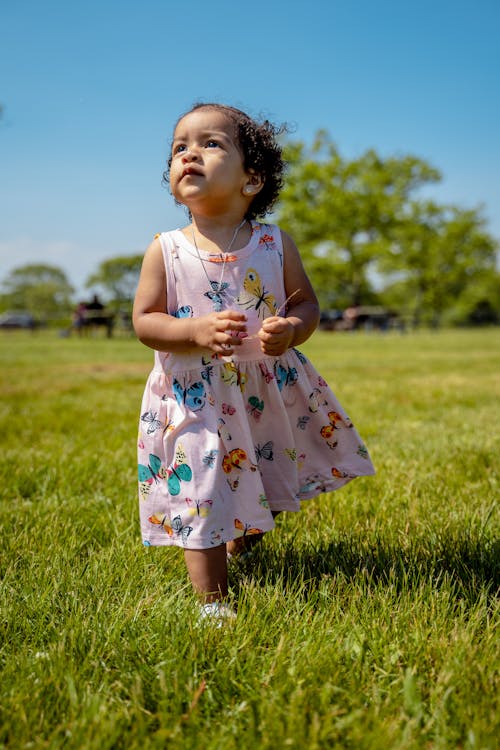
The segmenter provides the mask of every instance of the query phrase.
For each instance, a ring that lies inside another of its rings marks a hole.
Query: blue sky
[[[194,0],[190,2],[107,0],[77,2],[19,0],[0,4],[0,102],[5,106],[0,131],[0,280],[13,268],[28,262],[48,262],[64,269],[74,286],[81,289],[86,278],[104,258],[142,252],[156,232],[183,225],[185,217],[160,181],[175,119],[196,100],[218,100],[295,125],[295,139],[310,141],[318,128],[327,128],[343,154],[352,158],[371,146],[383,155],[412,153],[429,161],[443,173],[443,182],[431,191],[436,200],[472,207],[483,205],[491,233],[500,238],[500,56],[498,40],[500,5],[496,0],[421,0],[415,3],[387,0],[324,0],[238,3],[233,0]]]

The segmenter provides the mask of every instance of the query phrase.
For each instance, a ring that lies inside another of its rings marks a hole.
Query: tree
[[[373,150],[368,150],[358,158],[350,161],[343,158],[325,131],[319,131],[311,149],[307,150],[303,143],[290,143],[284,152],[289,165],[287,181],[281,195],[279,210],[279,220],[282,227],[290,232],[299,245],[305,261],[305,265],[319,296],[321,305],[342,307],[370,302],[375,297],[370,282],[370,272],[387,251],[391,241],[391,233],[411,194],[423,185],[440,179],[440,173],[424,161],[412,156],[382,158]]]
[[[488,325],[500,323],[500,273],[496,270],[484,272],[478,274],[473,284],[469,284],[462,294],[450,307],[447,311],[447,318],[451,323],[473,325]]]
[[[139,277],[143,255],[135,255],[131,256],[120,256],[103,261],[99,266],[96,272],[87,279],[86,287],[101,287],[110,298],[111,306],[117,309],[130,309],[132,304]]]
[[[484,219],[477,210],[464,210],[454,206],[441,206],[432,201],[412,201],[407,206],[406,213],[393,228],[390,249],[380,261],[379,270],[383,272],[396,273],[399,281],[386,291],[386,298],[394,300],[395,295],[399,295],[401,307],[411,314],[415,326],[424,321],[440,324],[445,310],[455,307],[458,299],[474,286],[485,288],[485,281],[495,276],[495,263],[497,243],[486,231]]]
[[[74,291],[68,280],[64,271],[57,267],[44,264],[30,264],[12,270],[2,283],[2,305],[5,309],[29,311],[38,318],[48,317],[67,314],[72,305],[71,296]]]

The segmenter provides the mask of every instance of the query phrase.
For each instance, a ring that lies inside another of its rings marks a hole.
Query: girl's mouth
[[[187,176],[202,176],[202,172],[192,167],[185,167],[182,173],[181,178],[181,179]]]

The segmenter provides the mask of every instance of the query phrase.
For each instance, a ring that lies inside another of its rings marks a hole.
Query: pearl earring
[[[248,195],[252,193],[253,191],[253,190],[252,186],[248,185],[244,187],[244,194],[246,194]]]

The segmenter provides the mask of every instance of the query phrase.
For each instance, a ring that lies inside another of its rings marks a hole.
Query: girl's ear
[[[242,189],[243,194],[247,196],[253,196],[257,194],[263,188],[264,182],[263,178],[258,174],[253,172],[249,172],[245,183]]]

